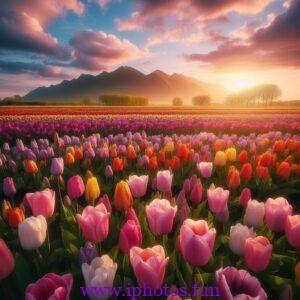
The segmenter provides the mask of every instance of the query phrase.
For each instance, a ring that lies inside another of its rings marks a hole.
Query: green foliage
[[[144,97],[130,95],[112,94],[104,94],[99,97],[99,102],[104,105],[113,106],[144,106],[148,105],[148,98]]]

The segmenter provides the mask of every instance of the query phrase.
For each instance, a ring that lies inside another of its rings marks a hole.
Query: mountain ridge
[[[70,80],[65,80],[55,85],[39,87],[31,91],[24,96],[24,100],[35,101],[79,101],[85,97],[91,97],[95,102],[100,95],[109,93],[130,94],[148,97],[151,102],[169,102],[172,98],[177,97],[183,98],[185,102],[189,101],[193,96],[206,94],[210,95],[213,100],[217,102],[222,101],[230,92],[220,85],[211,83],[207,83],[182,74],[174,73],[170,75],[160,70],[156,70],[148,74],[145,74],[135,68],[126,66],[122,66],[110,72],[103,71],[97,75],[87,74],[82,74],[77,77]]]

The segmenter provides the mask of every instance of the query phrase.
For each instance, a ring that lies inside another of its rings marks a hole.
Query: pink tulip
[[[229,190],[226,190],[220,187],[216,188],[212,187],[210,187],[207,191],[208,204],[211,211],[215,213],[219,213],[226,210],[225,209],[225,208],[227,205],[228,200],[229,196]]]
[[[207,178],[211,177],[213,168],[213,163],[211,162],[201,162],[197,164],[197,168],[199,171],[201,175],[201,177],[206,178]]]
[[[1,280],[7,277],[13,272],[15,265],[15,260],[13,255],[9,248],[7,246],[3,239],[0,239],[0,280]]]
[[[25,200],[29,205],[31,209],[33,215],[36,216],[41,215],[47,218],[51,217],[53,215],[55,206],[55,192],[52,190],[47,188],[47,189],[33,193],[27,193],[25,196]]]
[[[247,239],[246,238],[245,247],[245,260],[247,265],[249,269],[255,272],[260,272],[266,269],[269,263],[271,257],[272,251],[272,245],[266,237],[260,236],[256,236],[258,237],[251,237]]]
[[[259,202],[256,200],[249,200],[247,206],[245,213],[244,218],[245,223],[249,226],[252,226],[256,228],[260,226],[263,222],[264,217],[265,213],[265,208],[264,203],[260,202]]]
[[[241,193],[239,199],[239,203],[245,208],[246,208],[249,200],[251,200],[251,190],[248,188],[244,188]]]
[[[142,235],[141,228],[136,222],[132,220],[128,220],[120,230],[119,243],[120,250],[124,253],[129,253],[129,250],[134,246],[140,247],[142,244]]]
[[[139,226],[140,224],[140,223],[135,211],[131,206],[126,212],[126,213],[125,217],[126,221],[131,220],[135,221]]]
[[[11,197],[13,197],[16,193],[16,189],[15,187],[13,178],[9,177],[7,177],[3,179],[3,192],[6,196]]]
[[[184,257],[191,265],[199,267],[205,265],[209,260],[211,256],[213,250],[216,234],[216,230],[213,228],[209,229],[207,222],[205,220],[201,220],[195,221],[191,219],[186,219],[181,227],[180,232],[179,238],[181,251]]]
[[[85,189],[85,186],[81,176],[77,175],[75,175],[68,180],[67,185],[67,191],[70,198],[77,198],[81,197],[84,193]]]
[[[191,202],[196,204],[201,202],[202,198],[202,187],[201,182],[197,182],[193,187],[193,188],[190,194],[190,200]]]
[[[40,279],[33,283],[28,285],[26,289],[25,300],[34,300],[45,299],[66,300],[70,299],[70,295],[73,283],[73,277],[71,274],[67,274],[60,276],[54,273],[48,273]]]
[[[111,203],[110,202],[109,198],[107,194],[104,194],[99,200],[97,204],[97,205],[101,203],[103,203],[105,206],[108,212],[111,213],[112,211]]]
[[[145,209],[146,211],[147,218],[151,232],[156,236],[157,235],[167,234],[172,230],[174,218],[177,211],[177,206],[172,207],[170,201],[164,199],[154,199],[148,206],[147,204]]]
[[[136,175],[131,175],[133,176],[129,176],[129,178],[127,181],[127,182],[129,186],[133,197],[138,198],[142,197],[146,194],[147,190],[149,176],[147,175],[138,176]]]
[[[138,247],[132,247],[130,250],[130,261],[139,284],[140,285],[145,285],[151,288],[158,288],[162,285],[165,273],[166,266],[169,260],[169,257],[165,258],[165,252],[163,247],[157,244],[155,247],[143,249]]]
[[[295,215],[291,216],[289,215],[286,222],[285,229],[286,237],[289,243],[294,247],[298,249],[300,249],[300,215]]]
[[[171,187],[172,183],[173,175],[169,170],[164,170],[166,171],[158,171],[157,174],[156,181],[157,189],[162,192],[167,192],[171,191]]]
[[[279,232],[284,232],[285,228],[286,221],[288,216],[293,214],[292,213],[292,207],[285,198],[281,197],[275,198],[277,199],[268,198],[266,202],[265,203],[265,218],[267,226],[274,231]]]
[[[87,240],[94,243],[98,243],[103,241],[107,237],[109,229],[109,218],[110,214],[107,211],[106,206],[102,203],[95,207],[91,206],[87,206],[83,209],[82,215],[78,214],[76,215],[76,219],[78,223],[82,229],[85,236]]]

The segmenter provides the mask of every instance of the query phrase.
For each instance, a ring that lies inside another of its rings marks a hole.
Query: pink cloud
[[[216,70],[237,71],[242,70],[286,68],[300,69],[300,21],[299,17],[300,13],[300,1],[294,0],[290,5],[288,10],[284,13],[275,17],[273,21],[267,26],[259,29],[252,34],[247,40],[242,42],[233,40],[222,44],[214,51],[204,54],[191,54],[184,57],[189,61],[197,61],[209,65]]]
[[[147,51],[141,50],[129,41],[125,39],[122,40],[111,34],[107,34],[102,31],[84,30],[76,32],[70,41],[70,45],[74,48],[74,53],[75,59],[72,65],[89,70],[101,70],[106,69],[108,64],[115,64],[124,62],[138,58],[147,55]]]

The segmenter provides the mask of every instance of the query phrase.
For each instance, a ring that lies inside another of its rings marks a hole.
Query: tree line
[[[272,105],[274,99],[278,98],[281,94],[281,90],[278,85],[272,84],[262,84],[250,88],[244,89],[238,92],[229,95],[226,99],[226,103],[229,104],[233,104],[254,105]]]

